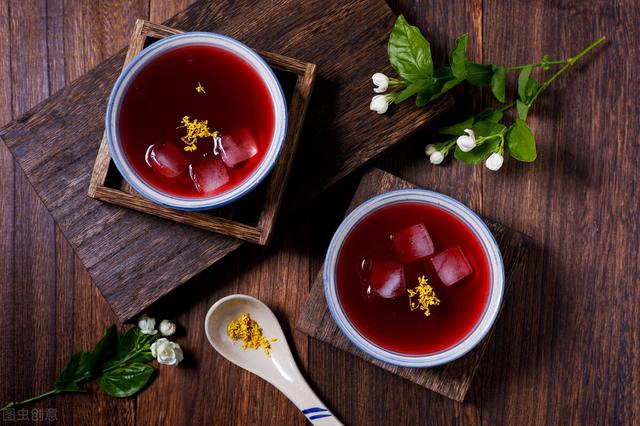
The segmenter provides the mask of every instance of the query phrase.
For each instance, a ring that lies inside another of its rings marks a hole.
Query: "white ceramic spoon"
[[[245,295],[231,295],[217,301],[208,311],[205,321],[205,333],[211,345],[224,357],[230,361],[269,382],[277,388],[297,406],[312,424],[325,425],[342,425],[325,406],[311,389],[297,367],[283,332],[277,319],[269,307],[255,298]],[[261,348],[257,350],[250,349],[242,350],[240,341],[233,342],[227,334],[227,326],[230,321],[238,318],[247,312],[262,327],[263,335],[268,339],[276,337],[277,341],[271,344],[270,356],[265,355]]]

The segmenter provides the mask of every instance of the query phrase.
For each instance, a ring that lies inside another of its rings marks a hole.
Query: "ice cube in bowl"
[[[228,183],[230,179],[227,169],[223,162],[216,158],[207,157],[203,160],[189,166],[189,174],[198,192],[207,195],[214,194],[216,190]]]
[[[431,237],[424,224],[420,223],[403,229],[391,235],[390,238],[393,243],[395,250],[401,261],[406,263],[424,258],[434,253],[434,246]]]
[[[431,258],[431,261],[440,280],[444,285],[449,286],[455,284],[470,275],[473,271],[473,270],[467,258],[459,246],[453,246],[438,254]]]
[[[174,144],[166,142],[168,143],[155,144],[150,146],[146,153],[146,162],[154,171],[168,178],[173,178],[185,172],[189,165],[186,157],[179,147]]]
[[[400,296],[406,292],[403,267],[400,263],[384,261],[380,262],[372,261],[371,271],[369,275],[369,284],[368,291],[371,295],[380,297],[385,299]]]
[[[258,148],[254,137],[250,130],[245,128],[232,132],[229,134],[223,134],[221,143],[222,143],[223,150],[221,156],[222,159],[227,166],[232,168],[238,164],[248,160],[253,157],[258,153]]]

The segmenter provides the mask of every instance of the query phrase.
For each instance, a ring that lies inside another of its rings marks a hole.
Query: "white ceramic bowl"
[[[344,220],[334,235],[327,252],[324,269],[324,290],[329,310],[340,329],[351,342],[367,354],[384,362],[404,367],[423,368],[432,367],[450,362],[464,355],[477,345],[488,333],[499,312],[504,290],[504,268],[502,258],[495,239],[484,222],[471,210],[460,202],[442,194],[426,190],[410,189],[389,192],[368,200],[352,211]],[[471,229],[481,243],[489,265],[490,275],[490,290],[488,302],[480,319],[470,333],[455,345],[440,352],[421,355],[409,355],[388,350],[374,343],[356,329],[345,313],[337,293],[336,280],[336,266],[339,254],[345,240],[353,228],[368,215],[384,206],[404,202],[426,203],[442,208],[457,217]]]
[[[219,34],[203,32],[190,32],[167,37],[142,50],[125,68],[117,80],[111,93],[106,112],[106,135],[110,153],[119,171],[129,184],[141,195],[158,204],[182,210],[205,210],[223,206],[237,200],[251,191],[267,176],[275,164],[284,143],[287,125],[287,110],[285,98],[281,86],[268,64],[255,52],[245,45],[231,38]],[[222,193],[207,197],[197,198],[183,198],[161,191],[145,182],[130,164],[122,148],[119,132],[119,114],[124,97],[130,84],[141,69],[157,57],[173,49],[190,45],[207,45],[228,50],[248,63],[258,74],[268,89],[274,108],[274,132],[269,148],[262,161],[246,179],[238,185]]]

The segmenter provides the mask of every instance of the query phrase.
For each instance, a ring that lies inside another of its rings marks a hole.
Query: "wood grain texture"
[[[324,295],[322,267],[315,280],[301,315],[298,319],[296,327],[301,331],[336,348],[346,351],[390,372],[447,397],[460,402],[464,400],[481,359],[491,341],[491,335],[487,336],[471,353],[456,361],[441,367],[426,369],[401,368],[372,359],[355,347],[342,333],[335,323],[327,307]],[[517,285],[522,278],[521,274],[529,238],[492,221],[487,221],[488,225],[497,241],[504,259],[507,293],[511,285]],[[366,173],[360,183],[345,215],[370,198],[397,189],[417,188],[416,186],[393,175],[374,168]],[[510,303],[505,298],[504,303]]]
[[[152,314],[177,320],[181,329],[176,339],[186,350],[188,362],[178,369],[162,368],[150,387],[133,399],[110,399],[91,386],[88,394],[58,396],[29,408],[56,408],[59,424],[136,424],[305,425],[305,420],[287,400],[262,381],[230,365],[207,347],[201,324],[208,307],[220,297],[238,292],[260,297],[275,308],[313,388],[347,425],[462,425],[640,424],[640,357],[639,260],[635,255],[640,227],[638,112],[638,5],[630,1],[484,1],[400,0],[390,2],[395,13],[403,13],[427,32],[437,57],[443,60],[456,35],[469,30],[473,58],[510,63],[536,61],[542,53],[569,55],[603,32],[610,40],[603,50],[559,80],[530,114],[542,155],[531,166],[508,162],[499,174],[457,163],[433,168],[421,154],[425,144],[440,139],[432,127],[422,131],[374,163],[406,180],[456,197],[479,212],[532,236],[522,287],[514,287],[464,403],[453,401],[294,330],[311,278],[317,275],[330,239],[357,187],[358,176],[349,177],[299,213],[284,216],[270,248],[244,247],[201,274],[153,308]],[[88,349],[115,317],[59,230],[55,238],[56,278],[27,272],[33,259],[23,259],[20,274],[14,274],[14,252],[53,255],[40,249],[50,239],[46,220],[32,220],[14,207],[19,196],[30,211],[39,210],[37,197],[19,195],[30,187],[15,187],[12,155],[0,145],[0,402],[42,393],[76,350]],[[42,66],[18,65],[25,74],[10,75],[11,59],[27,61],[27,55],[10,53],[15,43],[10,28],[29,27],[22,31],[46,36],[47,48],[28,58],[47,65],[50,92],[33,97],[33,103],[60,89],[127,44],[134,20],[142,16],[159,23],[184,9],[191,0],[97,1],[86,2],[66,0],[25,3],[28,12],[13,12],[23,2],[2,0],[0,7],[0,117],[6,123],[35,105],[24,103],[12,112],[12,93],[23,99],[29,83],[41,81]],[[438,124],[463,118],[468,110],[482,108],[482,91],[462,86],[456,94],[457,108]],[[34,294],[48,294],[54,284],[56,297],[37,304]],[[110,19],[113,33],[104,35],[102,21]],[[36,350],[41,350],[39,369],[33,368]],[[33,41],[18,46],[18,50],[36,45]],[[55,335],[40,337],[42,329]],[[19,303],[34,309],[16,308]]]
[[[309,102],[316,76],[316,65],[270,52],[256,51],[274,69],[283,89],[288,114],[287,121],[287,129],[282,150],[270,174],[255,192],[262,190],[264,197],[254,197],[255,201],[241,204],[245,210],[255,210],[254,215],[243,212],[239,218],[221,216],[219,212],[238,211],[242,208],[234,204],[231,209],[218,209],[206,212],[190,212],[172,209],[154,203],[139,195],[118,172],[109,152],[106,134],[102,137],[89,182],[88,193],[90,197],[141,212],[256,244],[265,245],[269,242],[275,227],[275,221],[283,199]],[[123,66],[127,65],[143,48],[160,39],[184,32],[173,28],[138,19],[133,30]],[[256,221],[250,216],[257,216]]]
[[[239,247],[238,240],[108,205],[86,197],[92,166],[98,149],[107,97],[125,59],[122,51],[1,130],[0,136],[6,143],[34,187],[120,320],[129,319],[158,299]],[[444,98],[424,110],[405,105],[392,114],[367,123],[373,113],[366,108],[371,95],[370,70],[381,69],[386,61],[384,56],[385,40],[395,17],[381,0],[359,0],[346,5],[339,1],[308,1],[303,5],[293,0],[269,3],[199,2],[170,20],[168,25],[181,29],[218,31],[233,36],[259,50],[272,51],[318,64],[318,97],[313,97],[302,139],[300,151],[291,177],[292,187],[291,204],[311,196],[408,135],[448,107],[452,100]],[[296,17],[296,25],[291,25],[290,15]],[[316,171],[321,164],[322,174]],[[223,15],[225,20],[213,18]]]

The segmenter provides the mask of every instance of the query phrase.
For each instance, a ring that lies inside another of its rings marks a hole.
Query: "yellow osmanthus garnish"
[[[440,301],[436,296],[435,292],[432,287],[428,284],[428,280],[424,276],[418,277],[418,286],[413,289],[407,289],[411,311],[418,309],[424,311],[425,316],[429,316],[431,314],[430,310],[430,306],[440,305]],[[417,301],[412,300],[417,296]]]
[[[182,125],[178,128],[185,127],[188,133],[180,139],[187,145],[184,148],[185,151],[195,151],[197,148],[196,144],[199,138],[203,138],[212,137],[217,148],[219,131],[211,132],[208,126],[208,120],[200,121],[196,119],[190,120],[189,116],[184,116],[181,121]]]
[[[276,342],[277,338],[268,339],[263,336],[261,327],[256,321],[252,319],[248,313],[243,315],[238,319],[230,321],[227,327],[227,332],[229,336],[233,341],[242,340],[242,349],[250,348],[253,349],[263,348],[266,355],[269,356],[271,347],[270,342]]]
[[[202,86],[200,82],[198,82],[198,86],[195,88],[196,92],[201,93],[207,94],[206,93],[205,88]]]

